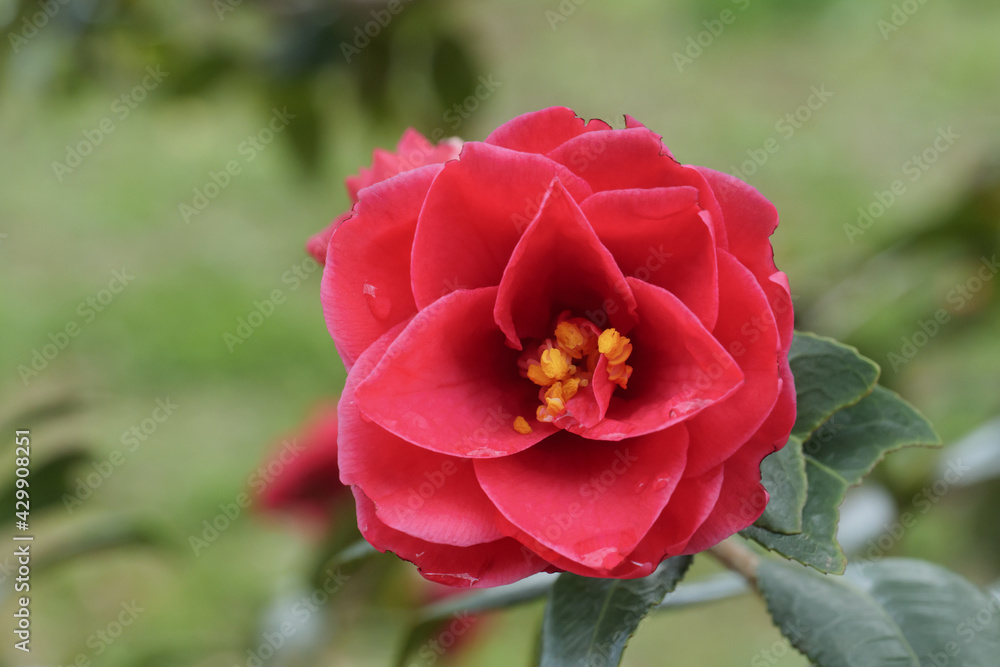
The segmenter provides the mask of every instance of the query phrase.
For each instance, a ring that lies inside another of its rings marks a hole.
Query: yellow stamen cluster
[[[627,388],[627,382],[631,375],[633,368],[625,363],[632,352],[632,346],[629,339],[620,335],[615,328],[603,330],[598,341],[598,351],[607,357],[608,363],[609,380],[616,383],[623,389]]]
[[[545,390],[540,390],[541,405],[536,409],[536,420],[543,422],[551,422],[566,411],[566,404],[580,389],[588,386],[600,355],[607,357],[609,380],[625,389],[633,368],[625,363],[632,351],[631,341],[612,328],[601,331],[590,321],[582,318],[568,318],[560,320],[555,329],[554,339],[548,339],[538,348],[539,354],[522,363],[522,372],[534,383]],[[518,433],[529,434],[532,430],[525,417],[519,416],[514,420],[514,428]]]

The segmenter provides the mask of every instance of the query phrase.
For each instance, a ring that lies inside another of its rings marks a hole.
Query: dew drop
[[[392,307],[392,303],[388,296],[383,294],[379,294],[377,288],[371,284],[365,283],[363,286],[363,293],[367,304],[370,311],[375,318],[379,320],[385,320],[390,314]]]
[[[669,484],[669,478],[659,478],[654,482],[653,487],[653,491],[660,491]]]
[[[669,412],[669,418],[674,419],[677,417],[677,411],[672,409]]]

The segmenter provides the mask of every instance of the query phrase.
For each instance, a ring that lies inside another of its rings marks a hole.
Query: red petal
[[[709,214],[716,245],[726,248],[726,229],[721,208],[706,178],[693,167],[682,165],[672,158],[662,143],[660,136],[641,126],[619,130],[598,131],[584,134],[564,143],[549,154],[550,158],[565,165],[588,183],[595,192],[610,190],[680,186],[693,186],[699,191],[699,205]]]
[[[409,263],[417,217],[428,189],[442,167],[433,165],[405,173],[364,190],[351,218],[339,226],[330,239],[321,289],[321,296],[327,326],[345,363],[349,367],[368,346],[392,327],[416,313],[409,278]]]
[[[476,472],[484,490],[504,515],[519,531],[565,557],[596,571],[606,571],[618,566],[643,538],[670,498],[683,472],[688,442],[685,428],[678,427],[613,445],[587,440],[562,432],[527,450],[512,456],[475,461]]]
[[[283,440],[280,448],[265,466],[269,481],[259,495],[261,509],[303,513],[318,518],[327,517],[333,503],[346,495],[347,488],[340,482],[338,463],[338,432],[337,403],[320,405],[296,434]]]
[[[465,143],[460,161],[448,162],[429,192],[421,215],[413,245],[412,284],[417,305],[422,308],[444,295],[456,290],[498,285],[511,254],[525,228],[535,216],[554,178],[558,177],[575,199],[581,200],[590,194],[589,188],[566,169],[541,156],[517,152],[476,142]]]
[[[710,515],[683,548],[680,554],[694,554],[705,550],[749,526],[760,517],[766,506],[769,497],[761,482],[760,464],[764,457],[777,449],[773,444],[756,436],[724,463],[723,482],[719,497]]]
[[[774,407],[779,389],[779,349],[777,326],[768,301],[751,273],[726,251],[719,251],[720,308],[718,322],[712,335],[730,352],[745,376],[745,385],[729,398],[707,409],[688,422],[693,445],[689,465],[690,474],[701,474],[725,461],[754,434]]]
[[[362,167],[357,175],[345,179],[345,184],[352,201],[357,202],[359,190],[387,179],[400,173],[427,165],[441,163],[458,157],[462,144],[460,140],[448,139],[435,146],[414,129],[408,128],[398,143],[396,153],[377,148],[373,152],[373,160],[371,168]]]
[[[693,186],[605,191],[591,196],[580,205],[601,241],[612,254],[624,273],[672,292],[710,329],[714,326],[718,310],[718,285],[715,242],[711,230],[698,203],[698,192]]]
[[[336,218],[324,229],[311,237],[307,242],[306,249],[309,254],[321,265],[325,264],[328,251],[329,239],[337,228],[345,221],[353,215],[353,211],[347,211]]]
[[[353,490],[357,504],[358,525],[365,539],[381,552],[391,551],[401,558],[417,565],[422,576],[429,580],[450,586],[466,588],[485,588],[511,583],[541,571],[552,570],[551,566],[514,539],[505,538],[491,542],[464,547],[437,544],[416,538],[388,527],[376,515],[374,504],[356,486]]]
[[[650,575],[664,559],[685,553],[685,549],[692,536],[712,513],[721,490],[723,481],[723,465],[699,477],[684,477],[678,485],[667,505],[645,537],[622,565],[613,572],[611,576],[632,578]]]
[[[495,325],[492,314],[498,287],[453,292],[420,311],[390,346],[371,374],[357,386],[357,401],[362,413],[392,433],[416,445],[444,454],[468,458],[502,456],[517,452],[531,446],[556,430],[552,425],[534,421],[532,434],[520,434],[512,427],[516,416],[534,416],[538,403],[536,386],[519,375],[517,363],[519,353],[504,344],[504,335]]]
[[[497,128],[486,138],[485,143],[523,152],[545,154],[554,149],[564,142],[585,132],[611,128],[603,121],[595,119],[588,122],[576,116],[572,110],[564,107],[551,107],[536,112],[526,113],[511,120]]]
[[[373,502],[379,519],[388,526],[412,536],[440,544],[467,546],[501,539],[503,535],[497,527],[498,512],[479,486],[471,461],[439,454],[408,443],[362,417],[355,400],[355,388],[374,368],[398,332],[393,330],[371,345],[359,358],[349,374],[340,404],[340,477],[343,483],[360,487]]]
[[[514,348],[521,349],[520,338],[544,338],[551,333],[553,319],[566,309],[595,321],[602,320],[626,335],[635,323],[636,302],[619,268],[565,188],[556,179],[547,193],[538,214],[526,230],[511,255],[500,284],[494,314],[496,322]]]
[[[555,419],[555,424],[561,428],[566,428],[570,426],[589,428],[596,426],[606,415],[614,390],[618,385],[608,379],[607,358],[602,354],[598,360],[589,385],[591,390],[580,391],[566,403],[567,411]]]
[[[650,433],[691,418],[695,414],[724,399],[742,386],[743,377],[737,364],[705,328],[694,314],[672,294],[663,289],[632,278],[626,278],[637,300],[640,322],[630,334],[633,350],[629,363],[634,369],[627,390],[615,392],[604,420],[592,428],[569,424],[564,427],[587,438],[614,440]]]
[[[778,214],[772,203],[753,187],[731,175],[698,166],[698,171],[703,175],[712,188],[720,205],[728,237],[728,251],[753,273],[769,298],[779,324],[783,348],[786,352],[791,341],[793,320],[787,277],[776,269],[773,258],[773,249],[769,239],[778,225]]]

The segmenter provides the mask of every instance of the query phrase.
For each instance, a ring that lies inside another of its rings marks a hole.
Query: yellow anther
[[[565,380],[561,383],[563,398],[567,401],[575,395],[581,385],[581,380],[574,378],[570,378]],[[584,379],[582,382],[587,382]]]
[[[515,431],[522,434],[530,434],[533,430],[526,420],[523,416],[519,416],[515,418],[513,426]]]
[[[632,373],[633,369],[632,367],[626,364],[618,364],[620,365],[608,366],[608,375],[610,381],[619,385],[623,389],[627,389],[627,383]]]
[[[632,347],[629,339],[620,335],[614,328],[603,330],[598,340],[598,348],[599,352],[607,357],[609,365],[623,364],[628,358],[632,350]]]
[[[563,321],[556,326],[555,333],[556,338],[559,348],[571,357],[575,359],[580,359],[583,355],[582,351],[587,339],[580,327],[573,323],[568,321]]]
[[[555,378],[551,377],[545,373],[541,365],[537,364],[532,364],[528,366],[527,375],[530,380],[537,385],[542,386],[549,386],[555,382],[556,382]]]
[[[553,416],[549,414],[547,409],[545,405],[539,405],[536,409],[536,418],[538,421],[548,423],[554,420]]]
[[[556,348],[545,349],[541,356],[541,367],[546,375],[557,380],[562,380],[570,374],[570,367],[569,358],[560,350]]]

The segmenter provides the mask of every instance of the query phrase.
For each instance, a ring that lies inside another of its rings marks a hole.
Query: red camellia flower
[[[340,479],[354,490],[360,530],[374,546],[417,564],[425,578],[456,586],[491,586],[508,583],[539,571],[569,571],[591,577],[631,578],[649,575],[664,558],[702,551],[755,521],[766,506],[759,462],[785,444],[795,417],[794,387],[787,360],[793,321],[787,278],[774,265],[769,237],[778,223],[775,209],[757,190],[729,175],[678,163],[655,134],[628,116],[623,130],[580,118],[566,108],[551,108],[512,119],[481,142],[465,142],[458,157],[428,144],[405,165],[395,161],[359,190],[353,209],[331,226],[321,291],[326,324],[350,373],[339,406]]]
[[[258,507],[263,510],[293,514],[313,520],[324,521],[328,519],[332,510],[344,497],[346,489],[339,481],[337,436],[338,432],[337,403],[324,403],[316,408],[311,416],[293,436],[284,440],[255,477],[250,487],[257,495]]]

